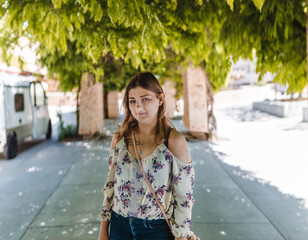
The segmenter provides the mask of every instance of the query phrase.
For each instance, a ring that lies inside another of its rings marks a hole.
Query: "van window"
[[[41,85],[42,84],[36,83],[35,86],[36,103],[36,106],[40,106],[44,105],[44,97],[45,99],[44,91]]]
[[[18,112],[24,111],[24,95],[19,93],[17,93],[14,98],[15,100],[15,111]]]

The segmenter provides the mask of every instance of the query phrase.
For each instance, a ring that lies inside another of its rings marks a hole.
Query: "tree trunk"
[[[214,96],[212,88],[210,81],[210,78],[208,74],[206,74],[207,76],[206,80],[207,92],[207,105],[208,115],[207,113],[209,128],[209,137],[212,139],[217,139],[217,124],[216,119],[214,115],[214,108],[213,110],[214,104]]]
[[[199,67],[196,68],[192,63],[187,69],[182,71],[183,85],[184,110],[183,121],[185,125],[188,129],[191,135],[198,139],[202,139],[207,140],[209,137],[208,111],[207,94],[207,76],[203,68]]]
[[[83,74],[81,82],[81,99],[79,109],[80,113],[79,114],[79,135],[83,135],[84,139],[93,137],[97,132],[102,133],[104,129],[103,95],[103,83],[95,81],[95,76],[88,72]]]
[[[109,118],[108,113],[108,94],[107,89],[106,91],[104,87],[104,113],[105,119],[108,119]]]
[[[81,87],[81,76],[80,79],[78,81],[77,97],[76,104],[76,124],[77,122],[76,127],[76,133],[75,137],[78,138],[79,134],[79,99]]]

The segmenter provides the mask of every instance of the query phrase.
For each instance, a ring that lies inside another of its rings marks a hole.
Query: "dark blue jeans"
[[[110,225],[110,240],[174,240],[174,238],[167,223],[165,219],[149,220],[132,217],[124,217],[112,211]]]

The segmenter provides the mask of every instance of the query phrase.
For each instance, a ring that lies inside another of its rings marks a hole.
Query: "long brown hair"
[[[157,117],[157,122],[155,134],[154,139],[154,143],[158,145],[166,140],[165,138],[167,134],[168,130],[171,124],[175,128],[171,122],[166,116],[166,103],[164,98],[160,97],[160,95],[163,91],[162,87],[156,77],[152,73],[148,72],[142,72],[138,74],[131,78],[125,90],[123,102],[122,104],[125,110],[125,114],[124,117],[123,122],[115,134],[116,134],[117,140],[120,140],[123,136],[125,137],[130,136],[132,130],[136,130],[138,125],[138,121],[134,118],[129,108],[129,96],[128,94],[130,90],[139,86],[156,94],[157,98],[163,101],[162,105],[159,107]],[[169,126],[168,121],[170,124]]]

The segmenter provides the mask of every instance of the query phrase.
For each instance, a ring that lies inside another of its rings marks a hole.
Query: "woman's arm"
[[[109,240],[108,232],[109,222],[107,221],[102,220],[100,230],[100,234],[98,240]]]
[[[112,205],[113,199],[113,193],[115,170],[116,160],[117,156],[117,152],[115,151],[114,150],[118,142],[115,135],[114,135],[112,139],[110,152],[109,161],[108,175],[103,189],[104,195],[103,208],[101,213],[99,214],[102,219],[100,231],[99,240],[108,240],[108,230],[110,217],[109,215],[110,209]]]
[[[174,205],[173,214],[170,220],[171,227],[173,232],[175,236],[175,240],[181,240],[188,239],[194,236],[193,232],[190,229],[191,221],[192,207],[194,203],[193,193],[194,177],[194,170],[186,140],[185,140],[184,136],[176,131],[172,131],[170,135],[169,142],[169,149],[174,155],[172,167],[172,185],[174,201]]]

